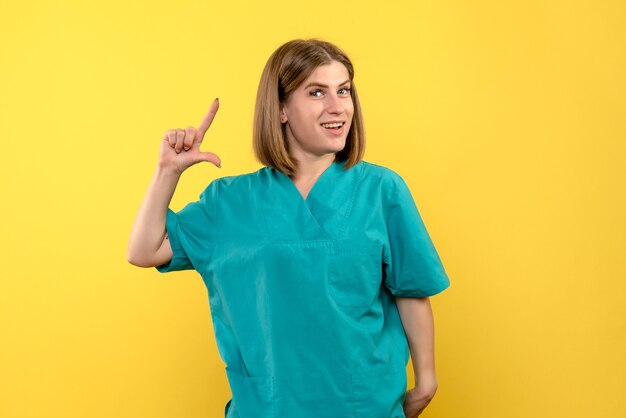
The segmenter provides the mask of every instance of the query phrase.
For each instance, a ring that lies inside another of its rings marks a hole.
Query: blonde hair
[[[288,175],[294,174],[298,163],[288,155],[285,130],[280,120],[280,104],[286,102],[292,92],[300,86],[318,66],[329,64],[333,61],[341,62],[347,69],[351,83],[351,96],[354,108],[352,123],[347,136],[344,149],[336,153],[336,161],[345,161],[346,170],[358,163],[363,157],[365,145],[365,129],[356,87],[353,82],[354,68],[346,54],[336,46],[328,42],[317,39],[296,39],[287,42],[274,51],[269,58],[262,73],[257,93],[253,125],[253,148],[256,158],[263,164],[274,168]]]

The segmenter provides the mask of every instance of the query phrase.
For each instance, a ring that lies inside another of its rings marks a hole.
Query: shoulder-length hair
[[[262,73],[257,93],[253,125],[253,148],[256,158],[263,164],[274,168],[288,175],[294,174],[298,163],[288,153],[285,128],[280,119],[280,105],[286,102],[294,90],[303,83],[318,66],[329,64],[333,61],[338,61],[346,67],[352,84],[350,92],[353,103],[353,118],[344,149],[336,153],[336,161],[345,161],[345,168],[348,169],[358,163],[363,157],[365,145],[365,129],[356,87],[353,82],[354,70],[352,63],[345,53],[336,46],[328,42],[317,39],[296,39],[287,42],[274,51],[268,60]]]

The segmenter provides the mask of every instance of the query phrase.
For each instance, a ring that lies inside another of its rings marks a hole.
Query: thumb
[[[221,168],[221,161],[219,157],[215,154],[210,152],[200,152],[197,157],[196,162],[208,162],[212,163],[218,167]]]

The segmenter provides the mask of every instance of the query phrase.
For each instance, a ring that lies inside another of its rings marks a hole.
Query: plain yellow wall
[[[222,105],[202,147],[221,156],[222,170],[208,163],[194,166],[183,175],[171,205],[175,211],[194,199],[212,179],[260,169],[251,152],[251,124],[257,84],[265,61],[276,47],[292,38],[320,37],[342,47],[353,60],[369,137],[365,160],[393,168],[406,179],[451,279],[451,288],[432,298],[436,324],[436,355],[439,390],[423,416],[433,418],[625,417],[626,361],[625,256],[626,240],[626,7],[624,1],[460,1],[344,2],[66,1],[4,1],[0,5],[0,125],[1,151],[0,416],[4,418],[49,417],[221,417],[230,392],[214,338],[206,289],[195,271],[162,274],[130,265],[124,256],[131,226],[154,170],[162,134],[166,129],[198,124],[216,95]]]

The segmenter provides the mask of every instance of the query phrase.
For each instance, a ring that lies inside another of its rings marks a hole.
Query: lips
[[[326,122],[328,123],[319,124],[326,129],[338,129],[342,128],[345,123],[346,122]]]
[[[335,136],[341,136],[343,133],[345,128],[345,124],[341,124],[343,125],[337,128],[324,128],[325,132],[326,132],[330,135]]]

